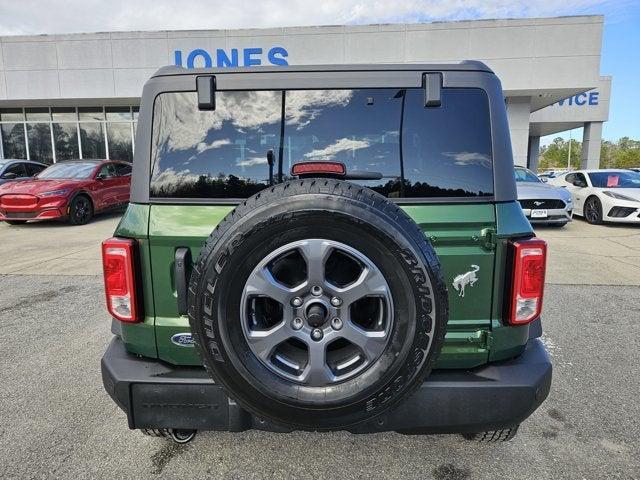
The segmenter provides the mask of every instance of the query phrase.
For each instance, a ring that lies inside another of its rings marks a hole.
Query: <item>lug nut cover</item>
[[[337,307],[341,305],[342,304],[342,300],[341,299],[337,297],[333,297],[331,300],[331,302],[332,306]]]
[[[299,317],[297,317],[293,319],[292,324],[292,328],[295,330],[300,330],[303,326],[303,320]]]
[[[296,297],[291,300],[291,302],[292,306],[296,307],[300,307],[302,305],[303,301],[300,297]]]
[[[343,323],[341,319],[336,317],[331,320],[331,325],[334,330],[339,330],[342,328],[343,324]]]
[[[311,293],[315,296],[319,296],[322,295],[322,289],[320,286],[314,285],[311,289]]]

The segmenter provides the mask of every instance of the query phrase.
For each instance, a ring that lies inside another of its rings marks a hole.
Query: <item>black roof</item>
[[[249,67],[217,68],[188,68],[177,66],[164,66],[154,73],[152,77],[179,75],[208,74],[243,73],[288,72],[327,72],[388,71],[478,71],[494,73],[484,62],[472,60],[465,60],[460,62],[429,64],[416,63],[396,64],[344,64],[322,65],[299,65],[279,66],[273,65]]]

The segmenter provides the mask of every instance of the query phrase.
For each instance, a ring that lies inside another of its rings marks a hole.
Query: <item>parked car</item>
[[[188,442],[198,430],[344,430],[359,432],[461,433],[480,442],[512,439],[518,427],[546,398],[551,384],[551,363],[539,338],[547,244],[536,237],[517,200],[505,103],[499,79],[480,61],[448,65],[300,66],[238,70],[163,68],[144,86],[138,126],[131,202],[113,237],[103,242],[103,263],[107,306],[115,335],[101,361],[104,389],[127,415],[129,428]]]
[[[560,176],[550,181],[552,184],[566,188],[572,194],[574,201],[574,213],[584,217],[589,223],[598,224],[605,222],[611,222],[640,223],[640,174],[632,171],[619,169],[609,169],[605,170],[578,170]]]
[[[571,220],[573,207],[572,196],[569,192],[562,188],[544,183],[531,171],[523,167],[515,167],[515,176],[518,196],[518,200],[526,216],[532,224],[543,224],[561,227],[565,226]]]
[[[2,185],[9,182],[22,181],[33,177],[39,173],[47,167],[47,165],[42,163],[16,159],[0,159],[0,185]]]
[[[631,170],[635,172],[640,173],[640,167],[633,167],[628,170]]]
[[[30,220],[61,219],[75,225],[80,225],[88,223],[95,213],[126,206],[128,202],[132,167],[130,163],[108,160],[75,160],[56,163],[43,170],[34,178],[19,182],[13,182],[0,186],[0,219],[12,225],[23,224]]]
[[[565,172],[566,171],[558,171],[551,170],[544,172],[540,173],[537,175],[538,177],[541,181],[546,183],[549,179],[554,178],[561,174]]]

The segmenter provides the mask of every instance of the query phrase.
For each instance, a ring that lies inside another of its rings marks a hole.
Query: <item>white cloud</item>
[[[370,143],[366,140],[357,140],[346,138],[341,138],[334,143],[322,149],[313,150],[304,154],[304,157],[311,160],[333,160],[337,154],[345,151],[362,149],[370,146]]]
[[[208,150],[213,149],[219,148],[223,146],[231,144],[230,139],[226,138],[224,139],[215,140],[209,144],[205,142],[201,142],[197,144],[196,149],[198,153],[201,153]]]
[[[154,183],[154,188],[171,190],[176,188],[183,183],[196,181],[198,179],[198,175],[192,173],[188,168],[180,171],[176,171],[172,168],[167,168],[158,174],[153,176],[152,180]]]
[[[236,165],[242,167],[247,167],[264,164],[267,164],[267,159],[264,157],[253,157],[240,161],[236,162]]]
[[[619,14],[632,4],[631,0],[528,0],[399,0],[392,2],[385,0],[327,0],[310,5],[307,0],[271,0],[247,2],[230,2],[223,0],[190,0],[178,2],[171,0],[112,0],[108,2],[100,0],[72,0],[47,2],[47,8],[42,8],[42,0],[22,0],[18,1],[4,1],[0,7],[0,35],[25,34],[136,30],[256,28],[281,26],[405,22],[534,16],[550,16],[591,13]]]
[[[297,130],[301,129],[321,114],[323,108],[338,106],[346,106],[350,101],[353,94],[353,90],[313,90],[309,91],[291,91],[287,92],[286,103],[286,125],[295,125]]]
[[[474,164],[482,166],[486,168],[491,168],[491,160],[488,155],[477,152],[443,152],[443,155],[449,157],[453,160],[456,165],[460,165],[464,166],[469,165],[474,165]]]

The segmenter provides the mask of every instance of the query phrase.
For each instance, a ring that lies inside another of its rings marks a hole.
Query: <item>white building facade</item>
[[[598,167],[603,122],[608,118],[611,78],[601,77],[600,64],[603,16],[578,16],[573,17],[408,24],[229,30],[126,32],[0,37],[0,158],[26,158],[48,163],[73,158],[105,158],[132,159],[139,99],[144,82],[161,66],[178,64],[188,68],[204,66],[234,67],[239,66],[368,63],[419,63],[479,60],[489,65],[502,80],[509,119],[515,164],[536,166],[540,136],[584,126],[583,166]]]

